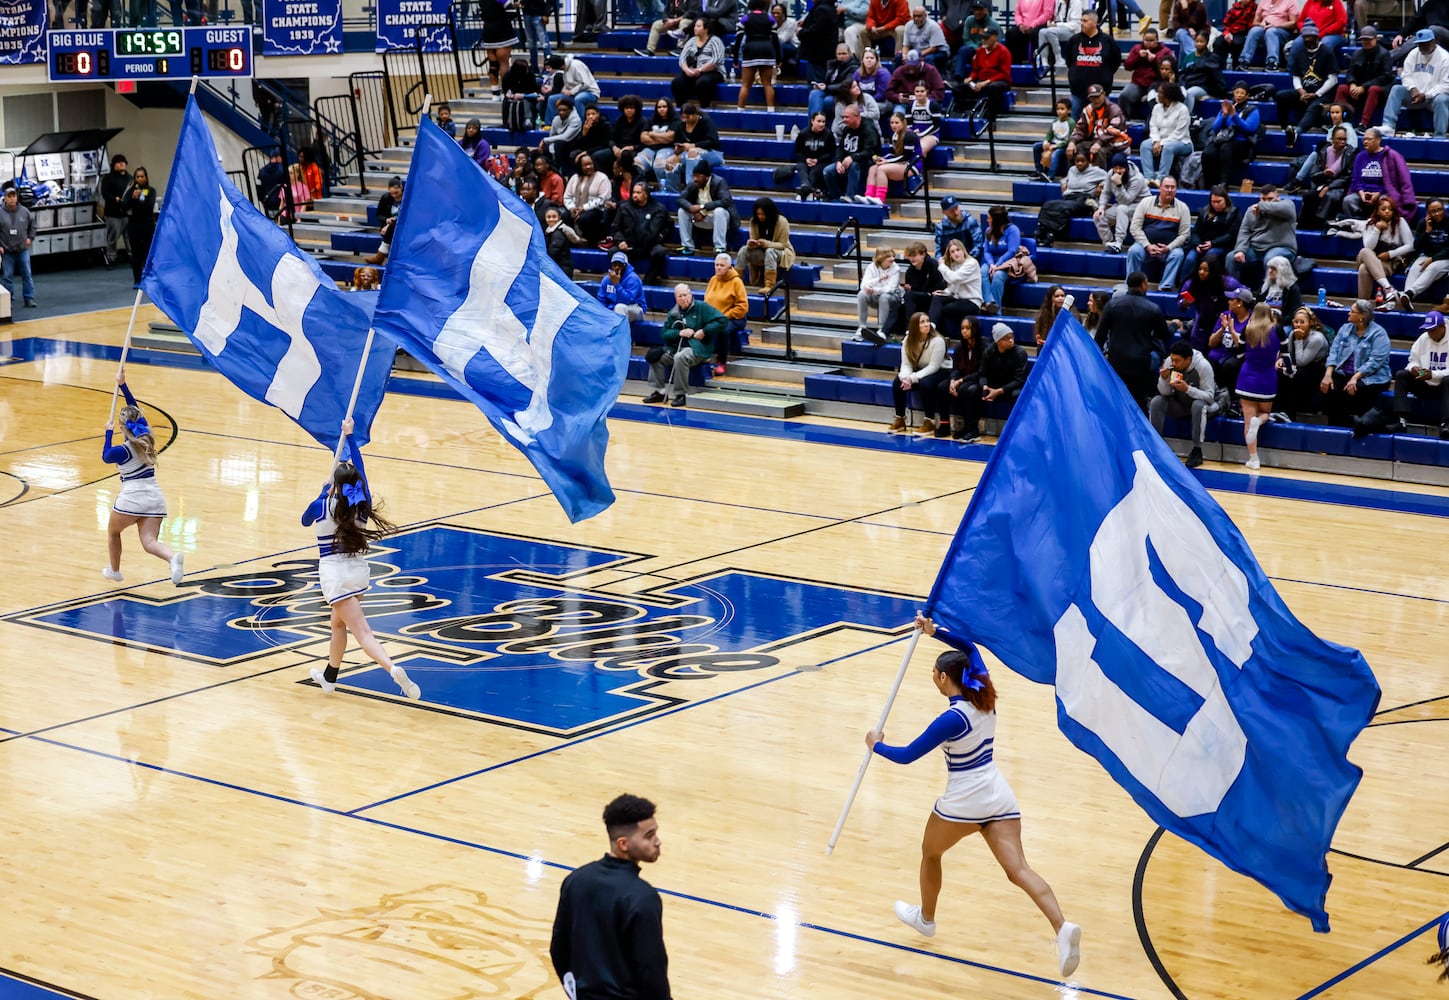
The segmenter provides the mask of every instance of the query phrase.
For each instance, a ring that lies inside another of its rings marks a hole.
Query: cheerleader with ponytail
[[[370,586],[370,568],[366,556],[372,542],[396,531],[396,527],[381,516],[369,490],[361,455],[352,435],[353,421],[349,417],[341,426],[351,460],[339,461],[321,493],[303,513],[301,524],[315,527],[320,550],[319,577],[324,597],[331,608],[329,661],[326,670],[311,669],[310,676],[325,692],[335,691],[349,630],[366,653],[381,666],[387,669],[405,697],[413,701],[420,697],[420,690],[401,667],[395,665],[374,635],[366,619],[359,598]]]
[[[167,513],[165,500],[156,481],[157,453],[153,434],[135,399],[126,384],[124,367],[116,375],[117,385],[127,404],[118,414],[123,430],[123,444],[113,445],[114,421],[106,422],[102,460],[119,467],[121,487],[114,502],[108,525],[109,564],[102,571],[103,577],[114,582],[123,581],[120,565],[123,530],[136,524],[143,549],[169,564],[172,583],[180,586],[183,576],[183,555],[175,552],[158,538],[161,523]]]

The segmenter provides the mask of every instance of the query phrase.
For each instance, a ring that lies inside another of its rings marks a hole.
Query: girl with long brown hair
[[[923,416],[915,434],[934,435],[936,428],[936,409],[939,385],[949,377],[949,371],[944,366],[946,355],[945,341],[926,313],[918,312],[910,317],[907,334],[902,347],[900,367],[892,385],[896,417],[888,430],[893,433],[906,431],[907,427],[905,415],[909,392],[917,389]]]
[[[180,585],[183,575],[183,556],[159,540],[159,529],[167,513],[166,503],[155,478],[157,452],[153,432],[126,383],[124,367],[117,372],[116,382],[126,401],[118,415],[123,431],[123,444],[113,445],[114,421],[106,422],[102,460],[118,466],[122,485],[113,504],[107,527],[109,563],[101,572],[108,581],[121,582],[120,560],[122,551],[122,531],[135,524],[144,550],[169,564],[172,583]]]

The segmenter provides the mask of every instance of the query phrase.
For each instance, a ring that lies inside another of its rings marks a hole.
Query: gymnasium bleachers
[[[775,183],[774,168],[791,163],[791,128],[805,128],[807,87],[792,79],[776,85],[776,112],[765,112],[762,92],[756,86],[747,111],[734,109],[737,84],[723,83],[711,115],[722,136],[725,166],[741,218],[747,218],[755,198],[769,195],[790,222],[798,263],[791,271],[789,300],[752,293],[746,351],[690,405],[764,414],[779,412],[781,400],[804,404],[804,411],[888,424],[891,380],[900,350],[853,341],[860,260],[881,246],[902,250],[915,239],[931,244],[930,223],[940,218],[939,197],[954,194],[968,210],[983,215],[992,204],[1007,204],[1024,237],[1036,234],[1036,207],[1057,194],[1056,185],[1033,180],[1030,148],[1049,122],[1053,87],[1031,65],[1013,67],[1015,90],[1010,108],[996,124],[993,153],[982,121],[956,109],[929,161],[928,187],[895,192],[886,206],[794,199],[794,181]],[[1347,430],[1323,426],[1309,416],[1304,423],[1276,424],[1264,429],[1265,464],[1341,470],[1376,476],[1449,483],[1449,442],[1438,441],[1435,427],[1412,428],[1420,433],[1354,439]],[[316,204],[297,228],[298,242],[320,255],[327,272],[343,282],[378,242],[373,203],[390,176],[406,175],[411,139],[406,134],[397,146],[372,155],[366,167],[367,199],[343,189]],[[1030,349],[1034,316],[1051,284],[1063,284],[1082,306],[1091,291],[1119,284],[1125,276],[1125,256],[1105,254],[1089,219],[1075,219],[1054,247],[1034,252],[1041,280],[1010,286],[1001,317]],[[676,64],[674,55],[639,56],[648,32],[625,28],[604,33],[594,47],[571,47],[593,70],[603,94],[600,107],[608,114],[619,96],[635,93],[647,102],[668,92]],[[1323,288],[1332,301],[1319,313],[1332,329],[1344,322],[1355,291],[1358,241],[1304,228],[1299,234],[1300,254],[1317,262],[1304,287]],[[709,254],[687,257],[670,255],[664,285],[648,289],[650,312],[635,327],[636,355],[658,340],[659,324],[672,299],[668,286],[682,279],[702,289],[712,270]],[[1449,154],[1449,140],[1397,137],[1390,144],[1408,159],[1419,200],[1449,192],[1449,172],[1439,166]],[[543,132],[511,133],[502,127],[501,104],[484,87],[452,102],[455,121],[479,118],[495,151],[512,155],[519,146],[536,146]],[[1265,129],[1246,175],[1255,185],[1286,182],[1291,157],[1272,102],[1257,104]],[[1240,459],[1243,422],[1219,416],[1212,423],[1208,458]],[[1380,312],[1377,317],[1394,340],[1396,368],[1402,366],[1423,314]],[[592,292],[606,264],[605,251],[580,247],[573,252],[579,284]],[[1225,74],[1227,84],[1289,86],[1286,72],[1245,71]],[[1151,292],[1170,318],[1182,315],[1175,295]],[[1208,197],[1201,189],[1178,194],[1196,214]],[[1231,198],[1245,209],[1258,199],[1235,188]],[[1134,124],[1134,157],[1144,127]],[[660,190],[659,199],[672,210],[674,197]],[[1124,54],[1133,41],[1118,34]],[[641,360],[636,357],[630,379],[639,375]],[[743,230],[729,244],[740,246]],[[678,246],[671,226],[669,246]]]

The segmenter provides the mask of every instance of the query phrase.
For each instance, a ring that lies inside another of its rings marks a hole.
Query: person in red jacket
[[[851,25],[846,29],[844,41],[858,61],[862,59],[866,45],[876,45],[881,39],[894,38],[895,31],[910,19],[909,0],[870,0],[865,23]]]
[[[1005,108],[1005,98],[1011,87],[1012,56],[1006,46],[999,44],[998,29],[993,26],[988,28],[984,44],[978,47],[972,61],[971,75],[957,91],[970,99],[984,94],[988,101],[988,113],[993,119],[1000,115]]]
[[[1298,16],[1297,25],[1300,37],[1291,44],[1290,59],[1304,44],[1301,34],[1305,23],[1310,20],[1317,26],[1320,38],[1320,45],[1331,50],[1336,60],[1345,65],[1347,60],[1340,58],[1339,50],[1345,44],[1347,29],[1347,11],[1343,0],[1306,0]]]

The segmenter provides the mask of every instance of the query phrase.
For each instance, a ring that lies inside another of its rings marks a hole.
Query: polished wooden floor
[[[132,363],[129,377],[166,446],[159,477],[172,509],[162,537],[187,555],[188,585],[178,590],[128,535],[121,586],[102,580],[107,510],[118,480],[98,458],[115,362],[83,351],[0,365],[0,844],[0,969],[66,994],[102,998],[561,998],[545,952],[558,885],[566,870],[603,853],[602,803],[628,789],[658,802],[664,854],[645,874],[662,892],[676,998],[1414,997],[1435,995],[1428,926],[1449,908],[1449,582],[1449,520],[1312,500],[1315,484],[1354,482],[1298,475],[1307,500],[1218,492],[1297,615],[1323,636],[1364,649],[1383,686],[1383,713],[1352,750],[1367,774],[1341,825],[1330,861],[1332,934],[1318,936],[1262,889],[1156,828],[1114,783],[1056,731],[1053,694],[1002,669],[998,761],[1021,799],[1027,853],[1084,933],[1082,966],[1069,987],[1056,981],[1050,928],[973,837],[948,856],[937,937],[923,940],[894,921],[892,900],[915,898],[919,832],[942,779],[938,762],[872,767],[836,854],[822,851],[901,653],[907,614],[927,589],[982,466],[971,462],[624,420],[613,421],[608,466],[620,500],[599,518],[571,527],[532,470],[464,403],[406,395],[388,397],[367,456],[374,487],[408,531],[391,582],[418,601],[465,611],[559,580],[621,613],[684,616],[709,605],[691,666],[651,678],[623,651],[603,665],[539,651],[530,674],[461,654],[445,629],[390,631],[381,605],[376,626],[423,687],[422,703],[403,702],[350,652],[357,682],[330,696],[305,681],[325,649],[310,595],[248,601],[239,580],[266,581],[312,555],[298,515],[327,473],[328,457],[278,413],[246,399],[210,371]],[[8,334],[115,347],[127,312],[18,324]],[[925,640],[886,731],[911,737],[939,708],[924,668],[938,647]],[[543,566],[517,556],[539,540],[552,544]],[[547,614],[525,600],[498,617]]]

